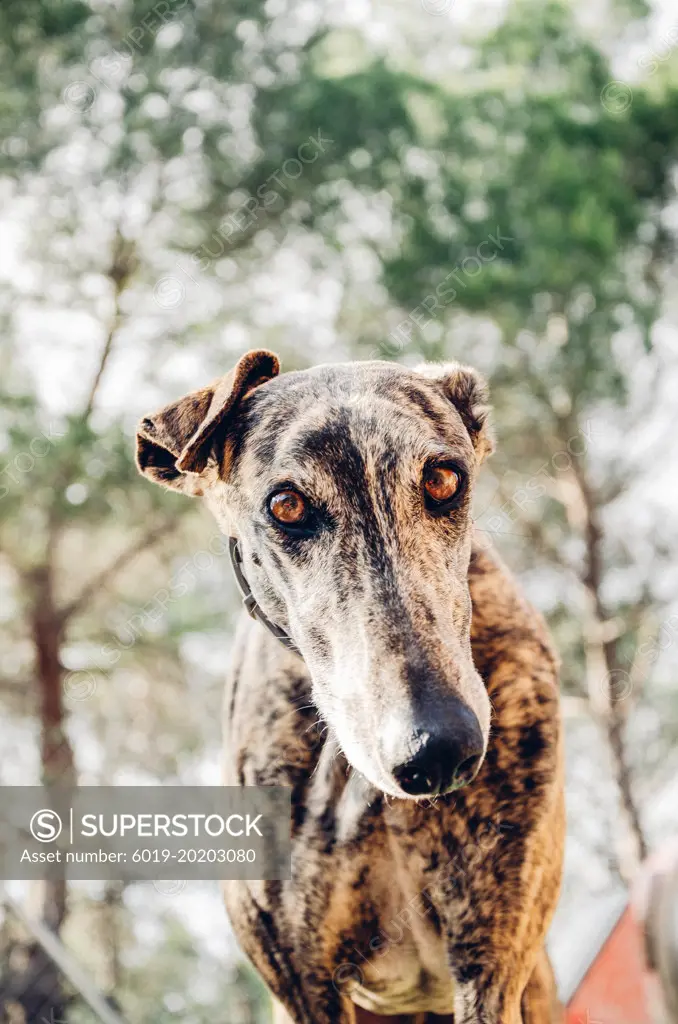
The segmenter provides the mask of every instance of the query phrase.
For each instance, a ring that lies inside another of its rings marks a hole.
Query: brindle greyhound
[[[277,356],[261,350],[244,355],[231,373],[142,421],[137,438],[140,471],[162,485],[205,498],[231,543],[237,575],[254,619],[245,617],[238,632],[225,712],[226,783],[242,785],[284,785],[292,788],[292,881],[225,883],[226,903],[238,938],[279,1001],[277,1019],[300,1024],[355,1024],[393,1015],[402,1021],[454,1021],[458,1024],[544,1024],[560,1019],[544,942],[560,886],[564,818],[556,659],[540,616],[524,601],[512,579],[474,535],[470,506],[479,465],[492,449],[485,385],[473,370],[456,365],[426,366],[418,371],[379,361],[322,366],[280,376]]]

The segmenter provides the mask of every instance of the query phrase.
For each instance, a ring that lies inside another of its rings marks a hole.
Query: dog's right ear
[[[231,371],[208,386],[191,393],[142,420],[137,431],[137,464],[141,473],[163,486],[196,496],[203,495],[201,476],[207,466],[215,430],[227,424],[228,418],[233,415],[239,404],[252,390],[278,375],[280,369],[278,357],[265,349],[246,353]]]
[[[428,363],[416,367],[416,371],[440,383],[446,397],[452,402],[460,416],[469,434],[480,463],[494,451],[494,437],[490,421],[490,407],[488,403],[488,389],[485,380],[475,369],[455,363],[438,364]]]

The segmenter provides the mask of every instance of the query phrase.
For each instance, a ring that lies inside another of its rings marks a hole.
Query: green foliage
[[[197,972],[194,957],[194,937],[173,918],[167,916],[162,945],[144,952],[139,945],[135,959],[124,971],[124,1011],[132,1020],[143,1019],[152,1024],[173,1024],[177,1021],[187,1024],[213,1024],[216,1012],[231,1024],[255,1024],[268,1018],[269,998],[263,984],[250,966],[242,962],[229,969],[215,959],[203,958]]]
[[[662,209],[672,193],[678,123],[678,93],[670,92],[655,101],[638,88],[627,110],[617,113],[606,110],[604,88],[614,77],[604,56],[578,30],[572,12],[562,5],[520,2],[478,52],[479,75],[471,76],[471,89],[445,99],[446,136],[440,142],[441,157],[434,184],[442,198],[435,205],[418,182],[407,190],[403,245],[385,265],[385,279],[390,291],[407,310],[436,292],[452,270],[456,271],[453,302],[475,312],[491,312],[503,329],[509,346],[526,329],[542,338],[554,313],[567,320],[567,343],[554,351],[548,375],[561,380],[581,413],[591,401],[623,395],[623,379],[615,369],[611,346],[613,334],[632,319],[646,340],[661,299],[653,271],[669,251],[669,239],[662,223]],[[478,247],[484,245],[488,257],[479,273]],[[495,237],[507,238],[488,256]]]

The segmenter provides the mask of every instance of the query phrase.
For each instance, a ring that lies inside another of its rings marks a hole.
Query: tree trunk
[[[65,712],[63,700],[60,648],[62,640],[62,627],[54,599],[52,569],[49,562],[34,573],[35,588],[32,615],[32,625],[36,656],[36,678],[39,696],[41,735],[41,773],[43,786],[68,788],[75,783],[75,769],[73,752],[65,728]],[[64,880],[45,883],[45,894],[43,906],[43,920],[56,932],[60,929],[66,910],[66,888]]]
[[[48,554],[47,562],[33,572],[32,581],[31,629],[35,652],[35,677],[38,696],[41,733],[40,750],[42,783],[47,787],[69,787],[75,783],[76,777],[73,753],[65,728],[65,711],[63,699],[60,652],[63,630],[55,603],[51,559]],[[26,982],[25,989],[18,1000],[23,1007],[27,1022],[46,1020],[62,1021],[68,1004],[58,969],[36,944],[31,944],[29,962],[24,975]],[[65,878],[42,882],[42,919],[56,934],[61,930],[67,911],[67,892]]]
[[[596,503],[580,460],[573,460],[573,468],[583,506],[587,565],[583,580],[590,604],[589,635],[587,639],[587,661],[590,703],[605,732],[615,781],[619,790],[621,806],[631,849],[620,849],[620,870],[627,883],[649,851],[632,787],[632,781],[625,748],[624,733],[626,714],[624,702],[632,696],[622,682],[629,676],[621,667],[617,651],[617,638],[606,635],[609,619],[602,597],[602,580],[603,574],[602,545],[603,537]]]

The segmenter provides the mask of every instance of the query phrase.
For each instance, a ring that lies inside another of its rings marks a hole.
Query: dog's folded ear
[[[489,391],[486,381],[475,369],[455,363],[438,364],[431,363],[418,366],[417,371],[439,383],[446,397],[452,402],[460,416],[468,432],[476,452],[477,457],[480,463],[495,450],[495,441],[490,419],[491,408],[488,403]]]
[[[225,425],[240,403],[252,390],[278,375],[280,367],[278,357],[265,349],[246,353],[229,373],[205,387],[187,395],[142,420],[137,431],[137,464],[140,472],[161,485],[193,495],[201,495],[203,490],[199,476],[206,468],[215,431]]]

